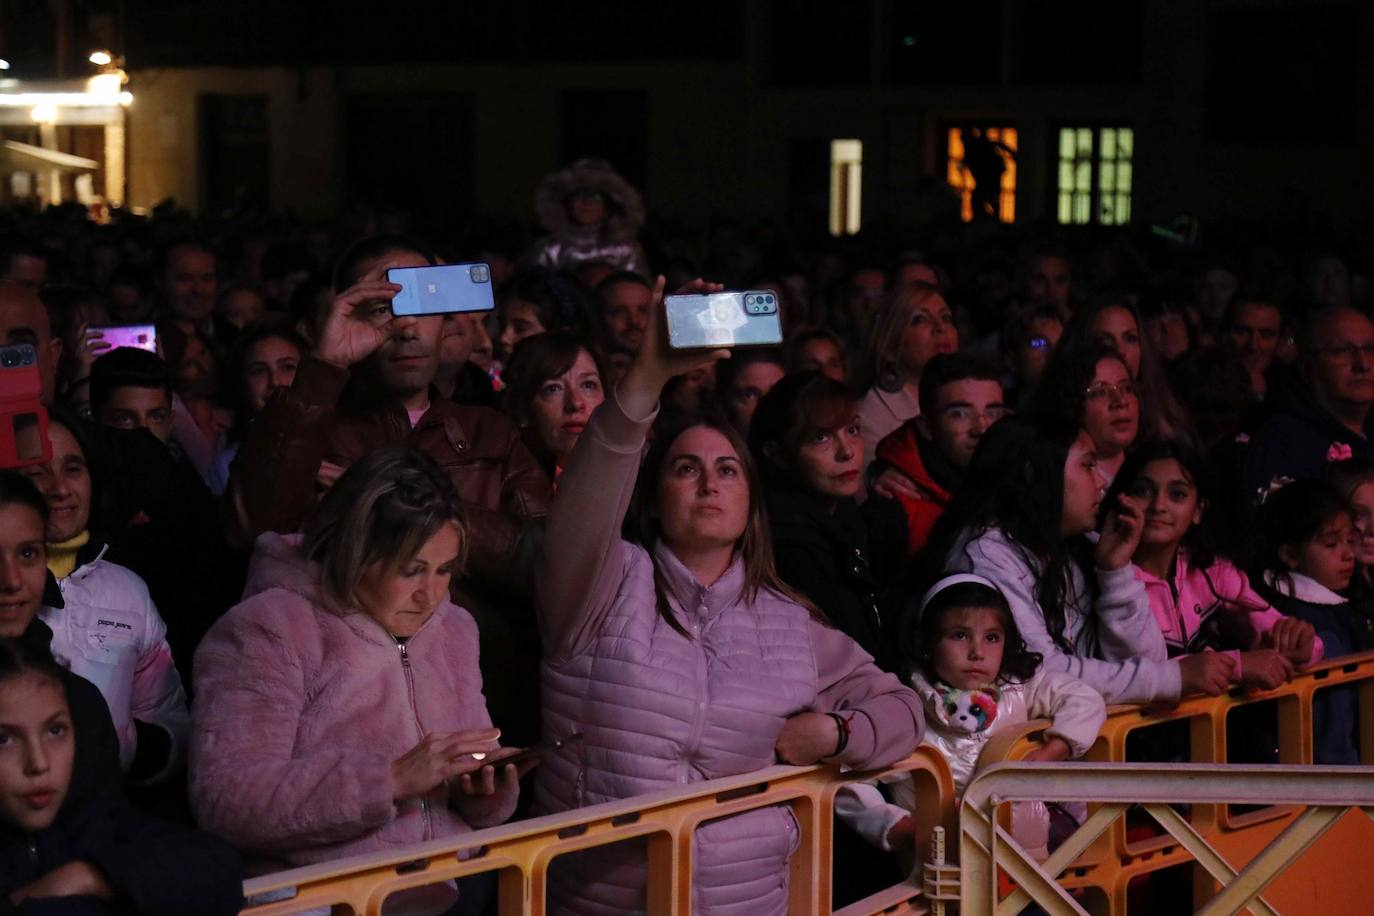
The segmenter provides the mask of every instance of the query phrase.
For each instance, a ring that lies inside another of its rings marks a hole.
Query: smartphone
[[[392,314],[396,316],[408,316],[491,311],[495,306],[489,265],[476,261],[475,263],[399,268],[392,268],[387,271],[387,280],[402,287],[392,300]]]
[[[570,744],[581,741],[583,737],[582,733],[574,733],[568,737],[528,747],[516,754],[494,762],[493,766],[517,765],[532,759],[540,759]]]
[[[48,436],[48,415],[42,404],[42,382],[37,363],[37,351],[31,343],[0,347],[0,468],[17,468],[51,461],[51,446]]]
[[[89,330],[101,332],[104,343],[109,344],[109,349],[103,349],[97,352],[97,358],[116,348],[125,347],[132,347],[156,353],[156,330],[154,325],[129,325],[123,326],[93,327]]]
[[[690,349],[776,345],[782,342],[779,295],[769,289],[701,294],[673,295],[665,298],[669,344],[674,349]]]

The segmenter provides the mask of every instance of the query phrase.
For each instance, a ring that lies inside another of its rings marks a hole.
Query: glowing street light
[[[108,51],[100,50],[91,53],[88,59],[93,64],[100,66],[107,66],[111,64],[113,60],[112,56]]]
[[[9,61],[4,59],[0,59],[0,70],[8,70],[11,66]]]

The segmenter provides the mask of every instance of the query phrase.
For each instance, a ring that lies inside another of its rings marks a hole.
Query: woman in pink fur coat
[[[215,625],[196,652],[190,797],[200,825],[232,841],[261,867],[308,864],[415,843],[501,823],[513,814],[518,792],[517,767],[496,763],[515,749],[499,749],[484,700],[478,662],[478,631],[470,614],[448,600],[450,580],[459,573],[466,541],[462,508],[446,473],[429,459],[409,449],[388,447],[353,465],[326,495],[302,535],[265,534],[258,540],[244,600]]]

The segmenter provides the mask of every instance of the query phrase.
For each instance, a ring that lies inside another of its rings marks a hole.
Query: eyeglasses
[[[1088,400],[1100,400],[1105,399],[1113,401],[1118,399],[1133,398],[1137,396],[1137,387],[1132,381],[1124,381],[1117,384],[1099,382],[1089,386],[1085,391],[1085,395]]]
[[[1374,343],[1369,343],[1362,345],[1349,344],[1315,348],[1315,352],[1337,363],[1352,364],[1356,361],[1357,355],[1361,356],[1365,362],[1374,362]]]
[[[981,416],[989,425],[1011,414],[1012,409],[1004,407],[991,407],[983,411],[964,405],[951,405],[939,411],[949,420],[960,423],[968,423]]]

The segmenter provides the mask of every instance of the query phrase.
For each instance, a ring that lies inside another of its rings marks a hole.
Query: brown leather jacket
[[[550,482],[508,418],[493,409],[461,406],[434,394],[428,410],[413,430],[403,407],[345,371],[308,356],[302,360],[291,388],[278,390],[254,422],[233,466],[226,496],[230,527],[235,539],[246,545],[263,532],[296,532],[317,500],[319,471],[325,462],[344,469],[374,449],[390,445],[410,445],[432,457],[448,472],[467,510],[469,534],[468,573],[483,580],[507,583],[531,520],[546,516],[552,492]]]

